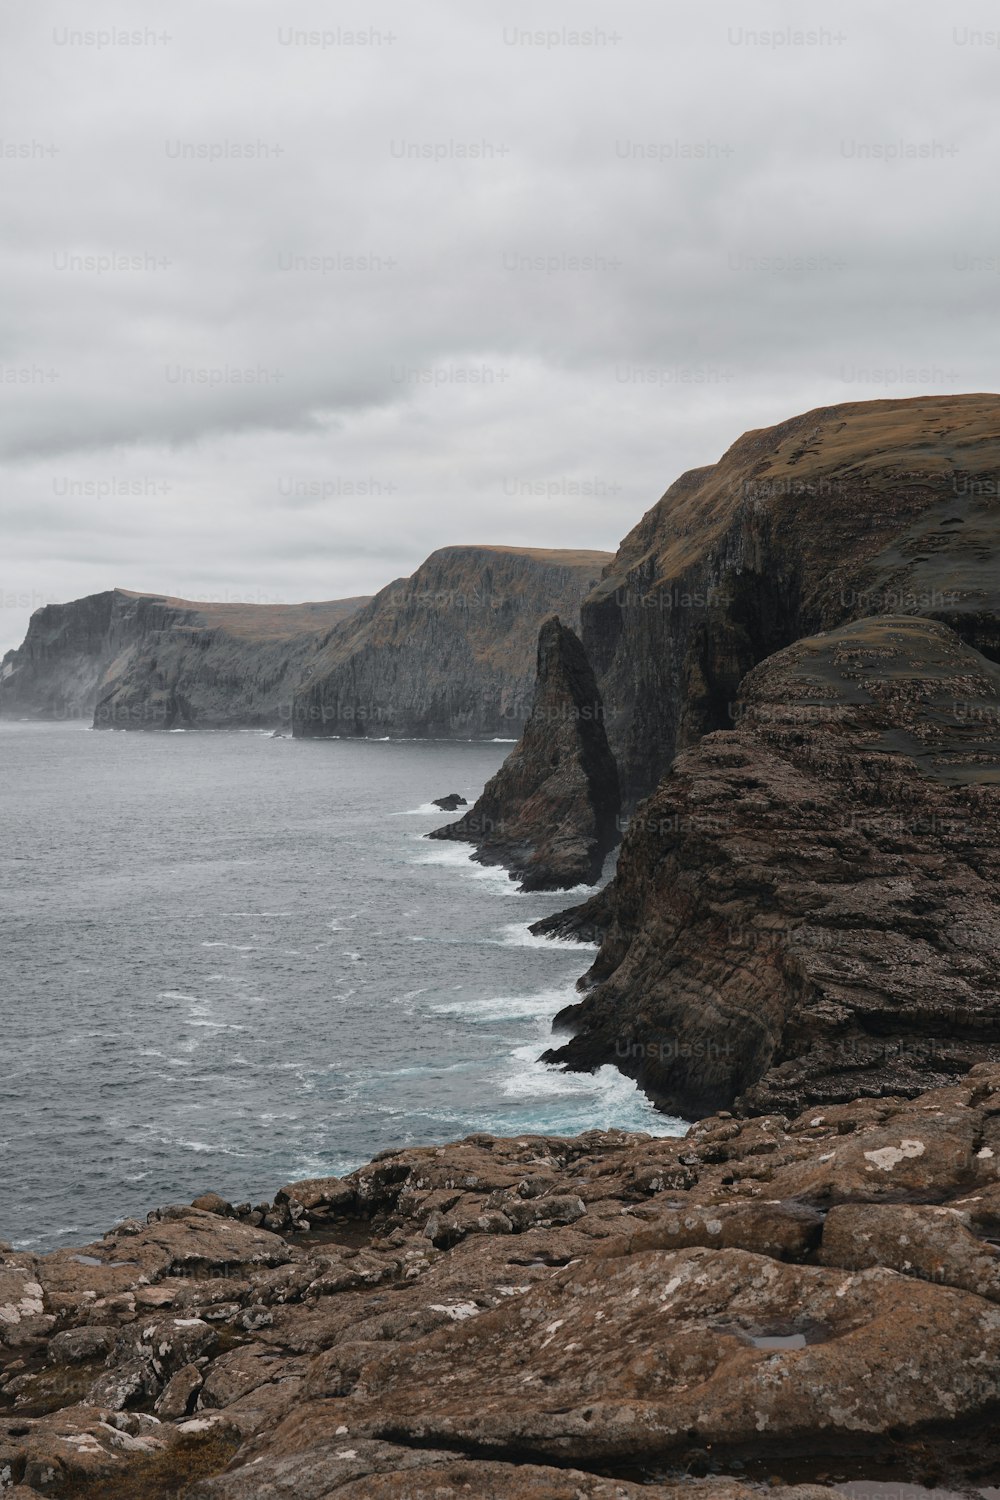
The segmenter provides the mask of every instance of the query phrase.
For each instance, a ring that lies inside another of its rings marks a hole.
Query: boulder
[[[315,1214],[317,1210],[324,1212],[344,1212],[354,1205],[354,1190],[337,1177],[327,1177],[301,1180],[284,1186],[275,1195],[275,1204],[297,1204],[308,1213]]]

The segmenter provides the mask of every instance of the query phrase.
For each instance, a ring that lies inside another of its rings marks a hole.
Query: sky
[[[1000,142],[1000,17],[990,4],[839,0],[835,8],[776,0],[579,0],[423,1],[176,0],[139,6],[105,0],[6,0],[0,40],[0,175],[5,293],[0,304],[0,651],[20,642],[33,608],[117,586],[203,599],[284,602],[371,593],[446,544],[477,542],[612,549],[683,469],[715,460],[741,433],[822,404],[921,393],[996,390],[1000,239],[995,184]]]

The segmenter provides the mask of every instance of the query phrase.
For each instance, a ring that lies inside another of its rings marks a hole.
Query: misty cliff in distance
[[[534,694],[537,638],[543,620],[554,612],[576,628],[581,602],[612,559],[608,553],[473,545],[447,547],[433,553],[410,578],[391,583],[345,623],[335,628],[312,664],[294,701],[294,733],[301,736],[516,737],[528,719]]]
[[[213,604],[116,589],[35,611],[22,647],[7,653],[0,668],[0,717],[92,720],[95,727],[152,730],[188,728],[284,727],[302,735],[516,737],[527,718],[533,697],[536,641],[543,618],[555,611],[578,623],[580,602],[612,558],[608,553],[480,546],[445,548],[435,553],[409,578],[399,579],[375,596],[295,605]]]
[[[0,716],[60,720],[92,717],[95,727],[158,730],[185,727],[275,726],[291,717],[292,690],[319,638],[368,600],[361,598],[287,606],[234,603],[200,603],[163,596],[114,589],[68,603],[48,605],[33,613],[23,646],[6,654],[0,669]]]

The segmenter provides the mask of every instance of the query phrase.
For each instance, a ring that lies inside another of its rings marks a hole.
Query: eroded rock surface
[[[734,1104],[743,1112],[790,1111],[864,1094],[917,1093],[1000,1053],[1000,670],[939,623],[904,617],[879,617],[800,642],[755,668],[742,687],[738,728],[708,736],[684,756],[632,819],[604,905],[610,912],[606,937],[588,977],[594,988],[556,1020],[577,1034],[547,1057],[579,1068],[614,1062],[672,1109],[688,1115]]]
[[[68,1497],[173,1495],[198,1500],[507,1496],[536,1500],[631,1500],[631,1496],[750,1500],[753,1483],[767,1478],[787,1500],[831,1500],[830,1484],[858,1477],[937,1484],[966,1492],[990,1480],[1000,1448],[1000,1116],[1000,1064],[980,1064],[961,1083],[916,1097],[850,1101],[796,1116],[709,1117],[674,1139],[595,1130],[575,1138],[473,1136],[452,1145],[391,1151],[349,1177],[288,1185],[269,1206],[166,1207],[78,1251],[2,1253],[4,1300],[0,1334],[0,1471],[8,1488]],[[248,1220],[283,1208],[288,1215],[284,1237]],[[290,1217],[296,1191],[311,1199],[312,1228]]]
[[[471,809],[461,820],[434,831],[429,837],[474,843],[479,861],[506,865],[523,889],[568,888],[598,880],[606,856],[617,842],[620,800],[617,773],[604,730],[603,707],[594,677],[577,636],[555,616],[546,621],[539,634],[535,694],[530,718],[517,746]]]

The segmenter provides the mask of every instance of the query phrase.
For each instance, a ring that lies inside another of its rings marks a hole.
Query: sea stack
[[[579,638],[554,615],[543,623],[538,640],[536,689],[532,710],[520,742],[463,819],[434,831],[429,837],[474,843],[480,862],[505,864],[524,890],[569,888],[599,880],[605,857],[617,842],[620,800],[617,770],[606,738],[602,698]]]

